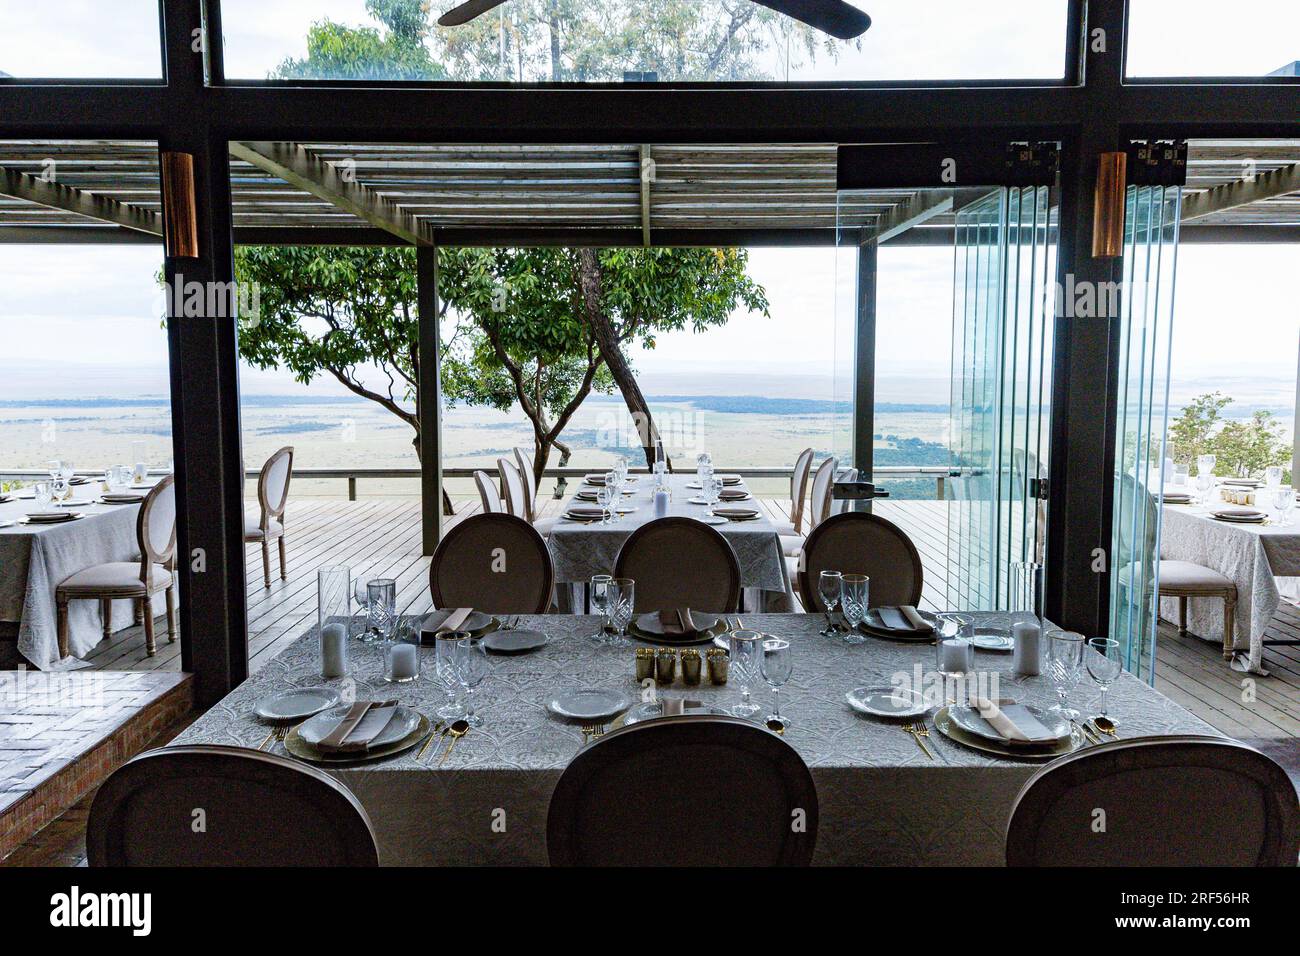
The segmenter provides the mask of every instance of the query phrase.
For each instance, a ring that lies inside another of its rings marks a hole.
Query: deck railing
[[[348,500],[356,501],[359,480],[388,479],[419,479],[420,468],[399,467],[395,468],[294,468],[293,477],[304,479],[338,479],[347,481]],[[949,473],[948,466],[882,466],[874,469],[874,480],[888,489],[888,480],[931,479],[935,481],[935,499],[945,498],[945,483]],[[726,469],[745,478],[789,478],[792,468],[786,467],[743,467]],[[37,481],[48,478],[48,472],[41,469],[0,471],[0,481]],[[591,472],[592,468],[564,467],[547,468],[543,473],[546,478],[579,478]],[[475,471],[484,470],[494,475],[495,467],[444,467],[444,478],[470,479]],[[78,470],[78,476],[100,477],[102,470]],[[256,470],[247,470],[246,479],[256,479],[260,473]],[[147,472],[152,476],[164,476],[168,471],[158,469]],[[648,473],[646,468],[631,468],[632,473]]]

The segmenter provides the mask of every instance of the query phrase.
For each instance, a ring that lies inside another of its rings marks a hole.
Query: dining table
[[[633,531],[656,517],[654,502],[654,476],[647,474],[629,475],[615,507],[629,509],[607,521],[572,520],[563,516],[576,506],[593,507],[596,502],[576,497],[584,490],[593,491],[599,486],[582,481],[565,503],[547,538],[562,610],[580,609],[581,599],[574,597],[593,575],[612,573],[621,547]],[[727,486],[727,491],[744,492],[748,498],[719,502],[718,507],[752,507],[759,517],[749,520],[729,520],[715,526],[736,553],[746,607],[773,612],[791,611],[795,606],[792,586],[779,533],[762,504],[742,480]],[[681,516],[704,519],[709,507],[697,501],[702,493],[695,473],[675,473],[664,476],[671,496],[664,516]]]
[[[99,600],[73,601],[68,604],[69,656],[61,658],[58,649],[55,592],[57,585],[74,573],[94,565],[109,562],[140,560],[136,527],[140,508],[139,503],[105,504],[100,499],[101,483],[95,481],[72,486],[69,509],[82,517],[56,524],[26,523],[27,514],[39,510],[29,489],[7,493],[8,500],[0,502],[0,620],[10,632],[16,631],[17,649],[32,666],[46,671],[75,667],[102,640],[104,629]],[[119,600],[111,602],[111,630],[117,630],[134,624],[133,601]]]
[[[845,695],[856,688],[924,682],[936,669],[935,645],[870,638],[857,645],[820,633],[827,625],[821,614],[743,614],[743,626],[790,641],[793,673],[780,692],[780,710],[789,722],[782,736],[809,766],[816,788],[820,819],[814,863],[828,865],[1002,865],[1007,822],[1020,789],[1044,764],[1032,760],[983,752],[943,736],[928,712],[929,737],[918,739],[901,721],[864,715],[850,706]],[[560,692],[589,688],[613,690],[633,704],[652,690],[635,679],[635,645],[611,646],[592,636],[601,630],[596,616],[548,615],[520,618],[517,626],[543,631],[548,643],[527,654],[492,656],[490,670],[474,695],[482,722],[454,744],[435,735],[426,751],[420,746],[369,762],[327,765],[324,770],[351,790],[368,813],[384,865],[546,865],[548,804],[560,775],[584,746],[598,746],[579,723],[557,716],[549,706]],[[346,699],[396,700],[429,716],[451,697],[435,676],[434,650],[421,648],[422,677],[410,683],[389,683],[382,678],[382,649],[354,642],[347,676],[322,682],[315,629],[304,634],[185,730],[173,743],[226,745],[287,754],[286,747],[254,713],[257,703],[281,692],[323,685],[336,688]],[[1213,728],[1127,672],[1110,686],[1107,710],[1118,738],[1188,734],[1221,737]],[[1047,676],[1016,677],[1010,653],[978,651],[975,664],[988,694],[1046,708],[1058,698]],[[729,709],[740,700],[739,680],[687,686],[678,682],[652,689],[659,700],[675,697]],[[1068,698],[1085,715],[1097,715],[1098,691],[1085,673]],[[1010,629],[1011,614],[973,613],[977,628]],[[773,705],[769,690],[753,688],[761,720]],[[731,813],[728,806],[701,806],[702,814]]]
[[[1267,674],[1262,661],[1265,634],[1282,599],[1278,579],[1300,578],[1300,517],[1293,516],[1290,524],[1284,524],[1264,506],[1255,506],[1267,515],[1265,522],[1253,524],[1216,519],[1214,512],[1240,507],[1219,501],[1208,504],[1163,504],[1160,538],[1161,559],[1188,561],[1217,570],[1235,583],[1237,592],[1232,669],[1248,673]],[[1190,633],[1218,644],[1223,644],[1223,607],[1221,599],[1189,598],[1187,624]],[[1167,620],[1178,620],[1178,598],[1162,598],[1159,613]]]

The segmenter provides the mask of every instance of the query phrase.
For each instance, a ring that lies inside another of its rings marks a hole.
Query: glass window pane
[[[625,0],[617,5],[601,0],[510,0],[463,26],[442,28],[432,22],[456,3],[442,0],[432,8],[417,0],[223,0],[226,77],[233,79],[300,78],[312,79],[617,82],[630,81],[776,81],[1061,78],[1064,73],[1067,0],[1002,0],[995,4],[973,4],[966,0],[855,0],[874,22],[859,40],[838,41],[749,0]]]
[[[1300,75],[1300,4],[1293,0],[1262,0],[1240,8],[1215,0],[1130,0],[1130,29],[1126,68],[1128,76],[1139,77]]]
[[[158,0],[47,0],[34,4],[25,0],[0,0],[0,77],[37,78],[109,78],[151,79],[162,77]]]

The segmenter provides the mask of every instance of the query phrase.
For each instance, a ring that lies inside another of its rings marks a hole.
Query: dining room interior
[[[5,866],[513,866],[517,865],[1294,866],[1300,853],[1300,575],[1299,461],[1300,87],[1282,65],[1179,71],[1151,52],[1152,0],[1063,0],[1020,9],[1022,38],[1055,35],[1009,73],[987,72],[1007,37],[981,22],[985,52],[961,59],[963,20],[928,37],[887,1],[869,31],[820,48],[797,31],[859,28],[855,5],[788,3],[735,19],[715,58],[635,72],[535,46],[532,0],[510,0],[466,25],[436,25],[421,4],[339,4],[314,19],[298,5],[184,0],[158,2],[160,74],[17,71],[0,77],[0,332],[0,373],[0,862]],[[892,27],[954,64],[948,74],[878,52]],[[190,838],[192,806],[228,809],[219,842]],[[377,45],[360,64],[331,58],[331,31]],[[1111,813],[1113,840],[1076,812],[1083,800]],[[598,43],[575,20],[564,43]],[[477,52],[448,38],[472,30]]]

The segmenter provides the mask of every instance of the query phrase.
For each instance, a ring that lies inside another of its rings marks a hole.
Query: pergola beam
[[[640,206],[642,241],[643,246],[647,247],[651,246],[651,227],[650,223],[651,207],[651,185],[655,177],[655,168],[650,146],[642,144],[639,148],[639,164]]]
[[[1260,201],[1300,191],[1300,162],[1256,175],[1253,179],[1227,183],[1188,197],[1183,204],[1181,221],[1185,223],[1203,217],[1248,205]]]
[[[951,211],[953,206],[953,197],[951,191],[943,190],[922,190],[906,203],[895,208],[882,218],[875,231],[868,234],[868,238],[878,243],[883,243],[938,215]]]
[[[54,181],[48,181],[17,170],[0,167],[0,194],[54,209],[69,212],[157,237],[163,235],[161,218],[157,213],[106,197],[100,196]]]
[[[320,160],[299,144],[290,142],[230,142],[230,155],[243,160],[297,188],[305,191],[414,245],[428,245],[432,242],[427,228],[416,218],[372,189],[345,176],[332,164]]]

